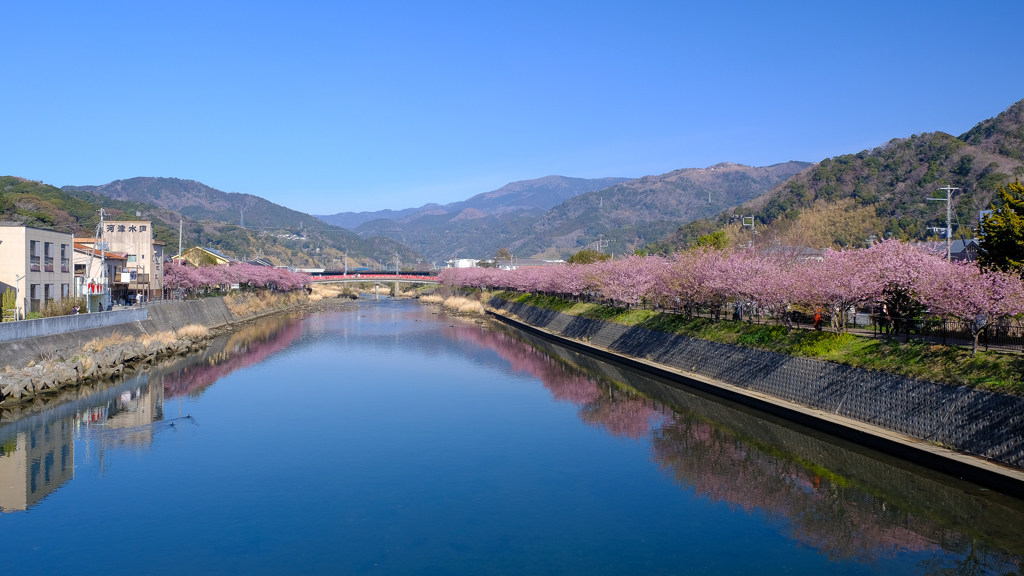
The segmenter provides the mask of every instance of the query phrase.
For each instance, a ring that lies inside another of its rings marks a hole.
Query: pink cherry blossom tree
[[[968,327],[972,335],[972,356],[976,355],[979,336],[989,326],[1005,318],[1019,314],[1024,310],[1024,282],[1018,274],[982,270],[970,263],[959,264],[940,261],[942,265],[933,267],[931,276],[922,287],[921,296],[932,312],[956,318]]]

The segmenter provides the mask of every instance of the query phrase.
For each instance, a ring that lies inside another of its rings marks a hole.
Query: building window
[[[41,270],[40,266],[39,241],[30,240],[30,271],[34,272],[38,272]]]
[[[30,295],[30,312],[39,312],[41,307],[39,298],[40,288],[40,284],[32,284],[29,289]]]
[[[61,284],[61,299],[65,299],[69,297],[70,295],[70,284],[66,283],[62,283],[64,284]]]
[[[128,255],[127,263],[132,264],[132,263],[136,263],[136,255],[132,254],[133,255]]]
[[[61,244],[61,272],[66,273],[70,272],[70,245]]]
[[[44,299],[47,303],[53,300],[54,293],[53,290],[53,284],[44,284]]]
[[[44,272],[54,272],[54,264],[53,247],[53,243],[48,242],[44,242]]]

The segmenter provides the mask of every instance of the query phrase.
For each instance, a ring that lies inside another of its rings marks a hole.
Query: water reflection
[[[886,457],[765,416],[676,388],[499,325],[486,330],[459,324],[444,331],[448,338],[493,350],[516,371],[539,379],[557,401],[576,404],[581,421],[617,436],[650,442],[652,460],[679,486],[708,501],[725,504],[734,510],[757,516],[800,545],[814,548],[829,559],[871,562],[905,553],[922,556],[921,568],[930,573],[1020,573],[1024,542],[1018,531],[1024,524],[1024,512],[1019,501],[979,494],[976,487],[918,469],[896,466]]]
[[[261,362],[272,354],[289,346],[302,332],[301,324],[291,318],[277,318],[248,326],[238,332],[215,339],[202,353],[170,361],[149,371],[115,380],[66,389],[57,394],[37,397],[32,404],[0,412],[0,512],[26,511],[74,478],[76,438],[95,453],[102,469],[105,451],[111,449],[145,449],[151,445],[157,432],[171,423],[164,421],[163,400],[187,395],[197,396],[210,385],[231,372]]]
[[[214,382],[235,371],[260,363],[270,356],[287,348],[303,334],[303,326],[293,318],[275,317],[247,326],[236,332],[214,340],[209,348],[197,358],[193,357],[187,362],[163,371],[161,375],[164,393],[168,399],[185,396],[198,397]]]
[[[893,557],[926,573],[1021,573],[1023,505],[977,488],[768,416],[674,387],[506,328],[432,317],[428,308],[380,306],[356,314],[268,320],[214,341],[203,353],[175,360],[117,382],[85,386],[60,398],[0,415],[0,510],[28,510],[72,480],[78,466],[80,487],[89,484],[83,468],[105,455],[158,446],[149,464],[166,466],[156,478],[172,477],[178,467],[195,467],[181,479],[214,472],[237,480],[226,489],[175,493],[193,499],[211,498],[196,509],[234,510],[235,515],[254,507],[219,508],[220,503],[276,494],[290,482],[285,465],[269,476],[253,449],[303,450],[281,441],[281,429],[330,441],[305,452],[337,458],[339,468],[323,467],[315,499],[279,506],[296,514],[278,516],[296,531],[315,525],[303,538],[327,536],[319,549],[330,555],[340,544],[330,538],[337,518],[358,510],[357,518],[374,518],[384,509],[383,521],[352,520],[345,538],[364,533],[370,542],[405,529],[413,542],[422,539],[416,523],[381,498],[397,497],[418,506],[431,499],[415,491],[403,492],[400,480],[407,477],[417,490],[431,484],[430,475],[409,477],[386,466],[389,459],[376,456],[408,450],[406,433],[373,445],[384,450],[361,450],[359,443],[385,434],[366,434],[392,409],[393,397],[372,395],[395,389],[324,378],[317,394],[334,394],[331,407],[297,428],[288,416],[250,428],[249,412],[233,409],[249,393],[265,394],[298,369],[315,379],[337,361],[402,363],[396,350],[406,354],[428,376],[438,351],[474,368],[464,385],[475,392],[478,365],[529,377],[502,379],[504,390],[526,391],[530,411],[547,401],[536,396],[537,380],[561,406],[546,413],[561,425],[574,410],[581,423],[621,440],[602,439],[600,434],[583,434],[587,440],[650,456],[611,466],[644,474],[659,468],[667,480],[652,474],[636,485],[645,497],[649,488],[657,506],[678,504],[664,492],[690,494],[726,515],[726,508],[832,560],[873,564]],[[227,373],[259,363],[291,345],[297,353],[287,361],[267,364],[263,379],[235,379],[234,394],[208,395],[197,405],[220,417],[204,428],[202,441],[165,442],[164,435],[175,421],[162,413],[164,399],[198,398]],[[468,472],[446,460],[464,439],[434,435],[441,449],[423,460],[452,476],[436,476],[444,491],[443,508],[468,510],[463,516],[439,517],[454,526],[476,521],[475,501],[492,503],[501,486],[456,486]],[[440,541],[474,541],[478,524],[467,537],[440,530],[436,512],[422,512],[423,526]],[[415,405],[398,420],[417,419],[415,430],[434,433],[432,408]],[[599,503],[588,518],[636,512],[625,499]],[[384,410],[364,418],[357,410],[333,412],[336,406],[383,404]],[[215,534],[226,534],[237,528],[209,515],[200,522]],[[261,530],[268,518],[259,514],[235,536]],[[6,516],[7,521],[51,521],[44,513]],[[501,401],[482,395],[473,401],[497,414]],[[517,419],[494,436],[501,439],[521,432]],[[536,452],[522,451],[523,465],[538,460]],[[492,530],[509,534],[504,517]],[[679,550],[672,530],[664,545]],[[293,478],[306,478],[310,467],[299,467]],[[595,479],[588,469],[575,481],[586,482]],[[464,396],[451,396],[443,403],[465,403]],[[488,455],[486,442],[473,452]],[[383,356],[372,357],[370,350],[386,349]],[[552,441],[546,435],[533,449]],[[328,510],[316,525],[320,507]],[[481,432],[475,420],[470,433]]]
[[[80,398],[39,414],[29,415],[0,428],[0,510],[7,512],[28,510],[74,477],[76,437],[92,441],[90,445],[97,450],[101,463],[104,450],[115,448],[146,448],[153,440],[153,424],[162,420],[163,390],[158,386],[152,386],[144,374],[120,382],[96,384],[78,390]]]
[[[27,510],[73,477],[74,464],[73,422],[70,418],[46,423],[38,427],[6,436],[0,445],[0,509],[5,511]]]

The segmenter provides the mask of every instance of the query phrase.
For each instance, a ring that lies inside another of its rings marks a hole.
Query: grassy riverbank
[[[911,377],[1024,396],[1024,355],[1009,353],[980,351],[973,359],[968,348],[919,342],[908,342],[798,329],[787,331],[784,327],[772,324],[751,324],[726,320],[716,322],[709,319],[645,310],[629,310],[595,304],[573,302],[553,297],[503,292],[492,295],[500,298],[572,315],[688,336],[716,342],[735,344],[797,356],[808,357]]]

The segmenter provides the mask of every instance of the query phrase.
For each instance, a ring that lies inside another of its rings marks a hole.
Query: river
[[[269,319],[214,341],[206,352],[157,366],[119,382],[85,387],[46,407],[0,415],[0,527],[5,546],[5,574],[403,573],[434,574],[908,574],[1020,574],[1024,547],[1024,503],[752,410],[662,383],[493,323],[454,318],[412,301],[361,302],[356,310]]]

